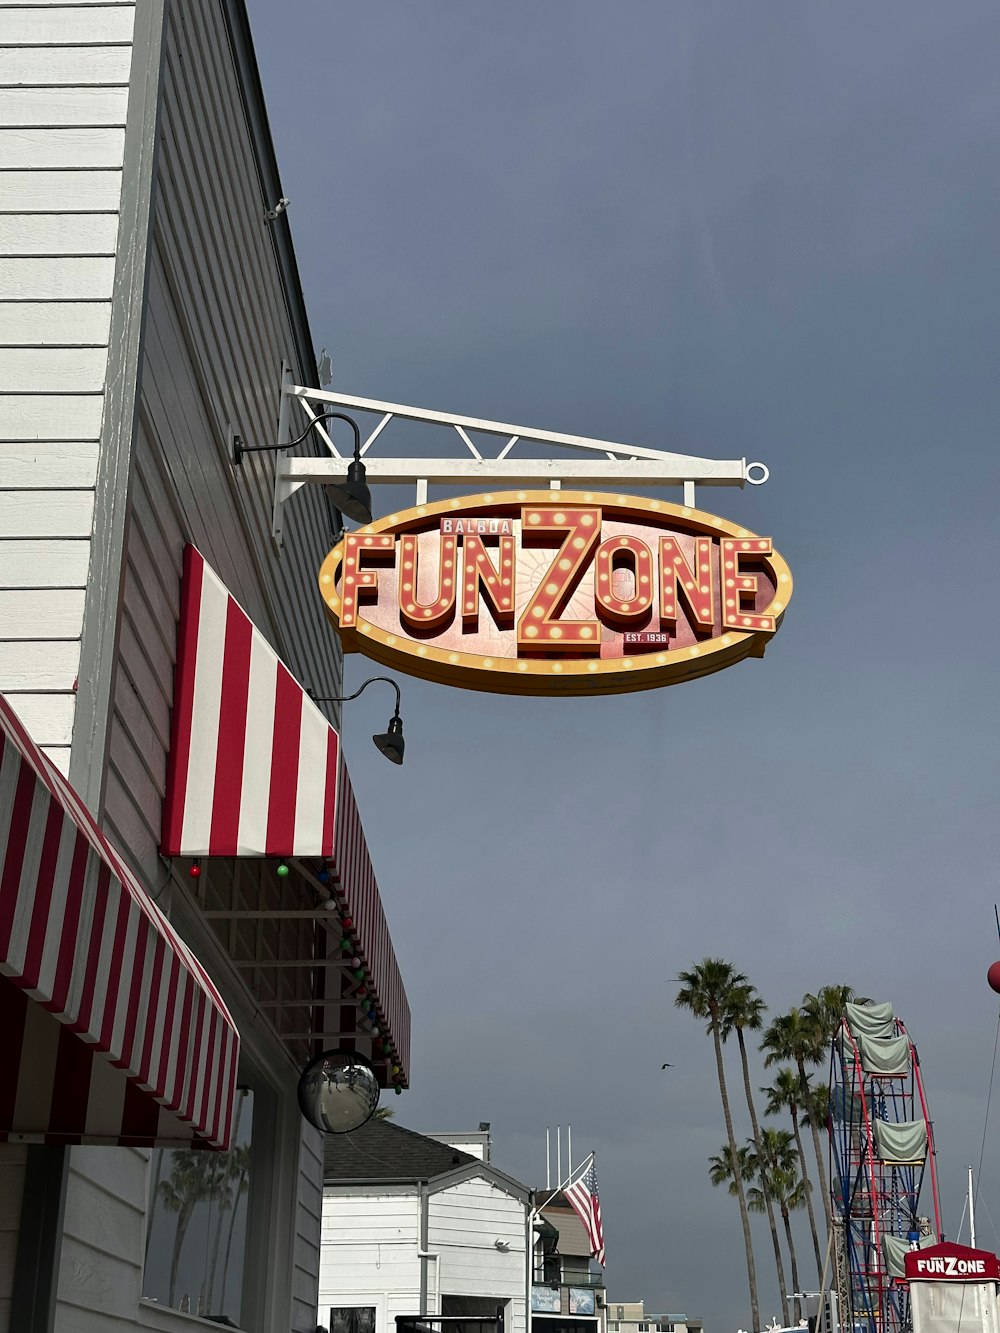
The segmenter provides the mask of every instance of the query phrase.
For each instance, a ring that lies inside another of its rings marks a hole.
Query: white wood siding
[[[527,1205],[487,1179],[472,1178],[429,1196],[428,1249],[439,1254],[441,1295],[485,1296],[511,1302],[508,1328],[514,1333],[524,1333],[527,1268],[525,1237]],[[510,1248],[505,1252],[496,1247],[496,1240]]]
[[[320,1321],[326,1324],[331,1306],[374,1306],[376,1310],[376,1333],[394,1333],[394,1319],[397,1314],[413,1314],[419,1310],[421,1263],[417,1253],[419,1245],[419,1206],[416,1188],[403,1186],[365,1189],[325,1188],[323,1202],[322,1243],[319,1289]],[[429,1289],[433,1292],[435,1277],[430,1263]]]
[[[133,4],[72,3],[20,5],[0,4],[0,691],[7,693],[34,737],[66,772],[73,727],[77,673],[108,352],[134,12]]]

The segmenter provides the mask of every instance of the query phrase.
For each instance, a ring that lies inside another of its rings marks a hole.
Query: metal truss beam
[[[277,445],[292,440],[288,407],[295,400],[311,421],[333,406],[378,416],[361,448],[369,483],[386,485],[415,484],[417,505],[426,503],[428,486],[461,486],[477,492],[535,487],[557,490],[564,484],[579,488],[682,487],[684,505],[695,506],[695,484],[738,486],[763,484],[769,476],[765,464],[740,459],[718,460],[625,443],[537,429],[294,385],[287,374],[282,386]],[[330,458],[300,457],[292,459],[280,454],[275,472],[272,535],[280,546],[285,502],[304,485],[328,483],[343,478],[345,459],[324,424],[315,428],[331,454]],[[386,431],[394,420],[417,422],[453,430],[462,450],[457,457],[374,457],[373,446],[384,444]],[[577,453],[575,458],[560,454],[539,459],[510,456],[519,444]],[[504,443],[492,457],[483,452],[485,444],[472,436],[500,438]]]

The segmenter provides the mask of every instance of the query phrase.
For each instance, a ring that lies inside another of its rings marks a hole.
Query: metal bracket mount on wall
[[[428,486],[460,486],[474,492],[537,487],[558,490],[564,484],[576,488],[619,490],[626,482],[629,487],[682,486],[684,505],[695,507],[695,484],[719,486],[760,485],[769,478],[766,465],[744,459],[716,460],[621,443],[546,431],[294,385],[287,375],[283,383],[277,443],[291,439],[288,405],[296,400],[310,421],[332,407],[377,415],[378,420],[360,448],[369,484],[414,484],[416,505],[426,503]],[[331,453],[329,458],[278,456],[274,483],[273,536],[281,544],[284,505],[302,485],[327,483],[343,477],[347,459],[322,423],[315,430]],[[457,433],[465,453],[456,457],[389,457],[372,455],[376,442],[383,443],[386,429],[395,420],[415,421],[449,428]],[[512,453],[518,443],[574,451],[582,457],[513,458]],[[496,456],[484,456],[472,435],[499,437],[506,441]]]

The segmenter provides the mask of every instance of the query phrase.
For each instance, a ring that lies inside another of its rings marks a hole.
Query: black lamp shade
[[[370,523],[372,519],[372,505],[370,489],[367,483],[365,466],[360,459],[354,458],[349,465],[346,481],[327,484],[326,490],[332,502],[343,515],[360,524]]]
[[[388,759],[396,765],[401,765],[403,761],[404,749],[404,741],[401,718],[397,714],[389,721],[387,733],[373,735],[372,739],[378,750]]]

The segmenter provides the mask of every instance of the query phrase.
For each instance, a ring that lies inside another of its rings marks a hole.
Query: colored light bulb
[[[200,862],[196,861],[189,867],[189,876],[192,878],[199,878],[202,873]]]
[[[282,878],[287,877],[289,873],[289,866],[283,861],[278,863],[276,874]]]

